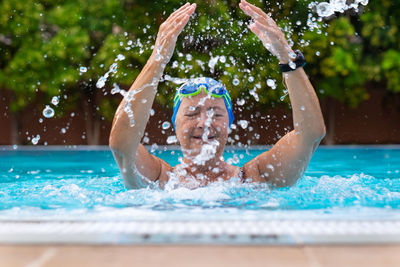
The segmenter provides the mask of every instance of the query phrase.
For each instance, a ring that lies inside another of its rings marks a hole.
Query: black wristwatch
[[[288,64],[279,64],[279,69],[280,67],[281,72],[288,72],[293,71],[300,67],[302,67],[306,65],[305,57],[304,56],[301,52],[300,50],[295,50],[296,57],[293,61]]]

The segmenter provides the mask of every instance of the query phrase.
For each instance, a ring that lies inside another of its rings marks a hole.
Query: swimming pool
[[[260,244],[349,243],[377,243],[400,242],[400,146],[394,146],[324,146],[317,150],[304,177],[293,187],[270,190],[267,185],[241,184],[234,180],[195,189],[179,188],[168,190],[151,189],[129,190],[124,188],[117,166],[108,147],[24,147],[20,148],[4,147],[0,148],[0,242],[5,243],[133,243],[237,243]],[[236,165],[243,165],[246,161],[264,151],[267,147],[254,147],[250,149],[226,148],[225,159]],[[178,163],[180,151],[172,147],[148,148],[156,154],[173,165]]]

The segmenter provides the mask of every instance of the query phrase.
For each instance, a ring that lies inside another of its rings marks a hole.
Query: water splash
[[[366,6],[368,4],[368,0],[356,0],[352,3],[347,4],[347,0],[330,0],[330,2],[322,2],[317,4],[313,3],[312,2],[311,7],[315,5],[316,11],[318,16],[321,17],[328,17],[333,16],[334,12],[338,12],[342,13],[347,10],[350,9],[354,9],[357,11],[359,7],[359,4]]]

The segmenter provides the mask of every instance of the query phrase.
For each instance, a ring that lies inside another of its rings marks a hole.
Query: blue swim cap
[[[223,84],[211,78],[205,77],[201,77],[199,78],[191,79],[185,83],[179,88],[178,88],[174,98],[172,122],[176,131],[175,122],[177,113],[183,97],[187,97],[197,95],[203,90],[207,93],[210,93],[212,97],[220,98],[222,97],[226,106],[229,118],[229,128],[234,120],[232,108],[231,98],[228,92]]]

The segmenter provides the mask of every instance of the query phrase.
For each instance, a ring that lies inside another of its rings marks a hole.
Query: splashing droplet
[[[117,57],[116,61],[117,59],[117,61],[121,61],[125,59],[125,56],[121,54],[118,54]]]
[[[172,144],[177,142],[177,139],[175,135],[171,136],[168,136],[167,141],[166,139],[167,144]]]
[[[246,120],[239,120],[238,123],[243,129],[246,129],[248,126],[248,121]]]
[[[49,118],[53,117],[54,115],[54,110],[48,105],[46,105],[46,106],[42,113],[44,117]]]
[[[166,121],[164,123],[163,121],[162,128],[162,129],[167,130],[165,129],[169,129],[171,125],[170,122]]]
[[[239,85],[240,81],[236,78],[234,78],[232,82],[234,86],[235,86]]]
[[[322,17],[326,17],[330,16],[334,13],[332,9],[330,4],[326,2],[322,2],[318,4],[316,8],[318,15],[318,16]]]
[[[104,87],[105,83],[107,79],[107,77],[106,79],[103,75],[102,77],[100,77],[96,84],[97,89],[98,88],[100,88]]]
[[[267,85],[272,89],[276,89],[276,84],[275,80],[271,79],[267,79]]]
[[[80,69],[80,73],[84,73],[87,72],[87,68],[85,67],[80,67],[79,71]]]
[[[243,106],[245,104],[245,100],[243,99],[237,99],[236,103],[238,104],[236,105]]]
[[[119,86],[115,83],[114,82],[113,87],[111,91],[111,95],[112,93],[113,95],[119,93],[121,91]]]
[[[33,137],[31,141],[33,145],[39,144],[38,143],[40,139],[40,135],[35,136],[37,137]]]
[[[51,101],[52,104],[56,106],[56,104],[57,106],[59,102],[59,98],[56,96],[54,96]]]

